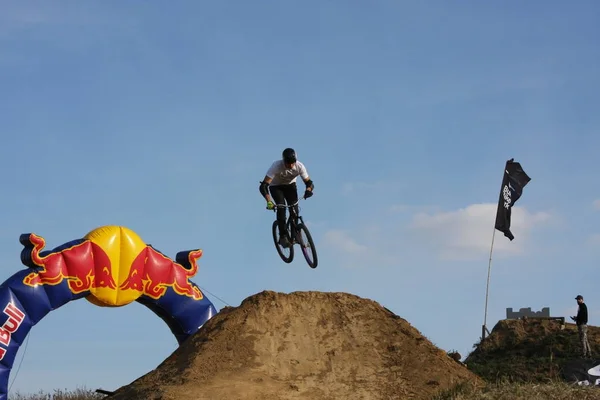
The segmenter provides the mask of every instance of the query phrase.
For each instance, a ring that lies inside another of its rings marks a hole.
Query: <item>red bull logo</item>
[[[3,311],[4,314],[8,316],[8,318],[0,328],[0,345],[3,347],[0,347],[0,360],[3,359],[12,340],[12,336],[19,328],[23,322],[25,317],[24,312],[19,309],[13,302],[9,302],[6,306]]]
[[[203,298],[201,291],[190,282],[190,278],[196,274],[198,269],[197,261],[202,255],[202,250],[197,250],[186,252],[191,269],[187,269],[182,265],[173,261],[150,246],[149,246],[137,256],[131,266],[129,274],[125,280],[120,286],[120,290],[134,290],[145,294],[154,299],[158,299],[164,295],[169,286],[177,293],[199,300]]]
[[[85,297],[92,303],[101,306],[122,306],[132,302],[144,294],[156,300],[165,295],[169,286],[178,294],[200,300],[204,298],[202,293],[190,280],[198,271],[197,260],[202,256],[202,250],[194,250],[178,253],[178,263],[143,242],[137,234],[127,228],[118,226],[106,226],[91,231],[81,239],[54,251],[43,254],[42,250],[46,241],[38,235],[30,234],[24,244],[29,251],[28,257],[32,266],[40,268],[24,277],[24,283],[29,286],[46,285],[58,285],[66,280],[70,291],[77,294],[89,291],[91,296]]]
[[[30,234],[28,239],[33,248],[30,254],[30,259],[35,266],[42,268],[38,271],[28,274],[23,281],[28,286],[45,285],[57,285],[66,280],[71,291],[76,294],[97,288],[105,288],[116,289],[116,284],[111,272],[111,263],[106,253],[97,245],[91,241],[86,240],[62,250],[42,256],[41,253],[45,246],[45,240],[38,235]]]

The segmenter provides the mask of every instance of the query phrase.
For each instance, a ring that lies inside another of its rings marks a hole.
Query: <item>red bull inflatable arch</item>
[[[32,327],[51,311],[71,301],[83,298],[95,305],[105,307],[121,307],[135,301],[145,305],[166,323],[180,344],[199,329],[206,321],[216,314],[216,310],[197,285],[189,279],[197,273],[198,267],[197,261],[203,253],[200,249],[178,252],[174,261],[142,240],[134,231],[122,226],[104,226],[93,230],[82,238],[70,241],[49,251],[44,251],[45,239],[33,233],[22,234],[19,241],[24,247],[21,253],[21,261],[27,268],[17,272],[0,285],[0,400],[7,400],[9,375],[17,352]]]

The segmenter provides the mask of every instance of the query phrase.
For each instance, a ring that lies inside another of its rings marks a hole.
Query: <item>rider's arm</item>
[[[309,176],[306,176],[306,178],[303,178],[303,180],[306,186],[306,190],[312,191],[314,188],[314,184],[312,180],[311,180]]]
[[[278,171],[279,163],[276,161],[271,164],[271,165],[267,171],[265,176],[259,187],[260,192],[267,202],[272,202],[271,196],[270,196],[268,188],[270,183],[271,183],[273,178]]]
[[[267,175],[266,175],[263,180],[260,184],[259,190],[267,202],[271,202],[272,200],[268,190],[269,185],[272,180],[272,178]]]
[[[314,185],[312,180],[311,180],[306,168],[303,163],[299,163],[300,169],[300,175],[304,182],[306,186],[306,190],[312,191],[314,189]]]

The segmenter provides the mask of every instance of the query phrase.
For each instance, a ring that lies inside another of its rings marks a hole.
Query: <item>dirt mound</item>
[[[495,325],[490,334],[479,347],[479,351],[484,350],[490,352],[500,349],[503,351],[508,347],[513,347],[516,345],[533,341],[537,342],[541,338],[551,336],[561,331],[566,328],[565,322],[557,319],[531,318],[520,319],[501,320]],[[574,328],[573,323],[571,329]]]
[[[555,319],[531,318],[526,319],[502,320],[497,323],[488,337],[482,342],[478,344],[473,352],[469,354],[465,361],[469,369],[490,382],[506,380],[517,382],[546,382],[550,379],[565,379],[565,368],[572,368],[573,362],[579,360],[581,353],[577,328],[574,324]],[[597,358],[600,353],[600,327],[588,326],[588,337],[593,355]]]
[[[130,384],[119,389],[110,399],[119,400],[281,399],[429,399],[437,392],[463,382],[482,384],[480,379],[433,344],[406,321],[375,302],[345,293],[299,292],[288,294],[265,291],[244,300],[239,307],[225,307],[154,370]]]

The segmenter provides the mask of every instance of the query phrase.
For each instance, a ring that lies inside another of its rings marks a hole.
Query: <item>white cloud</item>
[[[410,213],[412,214],[420,212],[426,213],[427,212],[435,212],[440,210],[439,206],[416,205],[398,204],[394,204],[388,207],[388,211],[392,213]]]
[[[343,194],[347,195],[359,191],[372,190],[376,188],[382,184],[375,182],[346,182],[342,188]]]
[[[464,260],[477,259],[489,254],[494,226],[497,204],[493,203],[474,204],[455,211],[432,213],[419,213],[414,216],[411,227],[415,232],[422,234],[428,245],[443,259]],[[547,213],[541,212],[533,214],[523,208],[516,206],[512,208],[511,229],[516,239],[509,241],[500,231],[495,231],[494,248],[494,255],[513,255],[522,254],[525,250],[531,230],[539,224],[547,222],[551,216]]]
[[[403,189],[403,184],[399,182],[391,180],[392,181],[382,180],[380,181],[371,181],[367,182],[361,181],[351,182],[347,182],[342,185],[342,193],[345,195],[360,193],[369,193],[375,191],[381,192],[385,191],[387,195],[391,195],[392,193],[396,193]]]
[[[593,246],[600,246],[600,234],[596,233],[598,234],[593,234],[588,238],[587,243],[588,245]]]
[[[371,221],[369,225],[355,226],[351,229],[329,229],[324,233],[321,247],[324,253],[330,254],[347,267],[356,266],[404,267],[410,265],[417,265],[432,257],[444,260],[459,261],[487,259],[489,254],[495,219],[497,203],[487,203],[475,204],[457,210],[441,211],[437,207],[403,206],[392,207]],[[531,248],[531,231],[540,225],[556,221],[556,217],[544,212],[531,213],[524,208],[516,206],[512,209],[511,230],[516,238],[511,242],[500,232],[495,230],[494,251],[493,258],[519,255]]]
[[[599,210],[600,210],[600,199],[598,199],[594,201],[593,204],[594,209]]]
[[[396,204],[398,205],[393,205],[389,207],[389,210],[392,212],[405,212],[410,210],[410,206],[402,204]]]
[[[349,235],[347,231],[341,230],[330,230],[325,233],[324,238],[324,243],[326,246],[334,248],[343,253],[350,255],[364,255],[368,250],[367,246],[359,243]]]
[[[378,240],[382,235],[380,226],[369,226],[356,231],[348,231],[340,229],[332,229],[325,232],[319,246],[319,250],[324,257],[323,260],[332,256],[336,264],[348,268],[371,268],[375,265],[390,264],[396,264],[397,260],[395,259],[394,254],[390,254],[389,249],[385,249]]]

